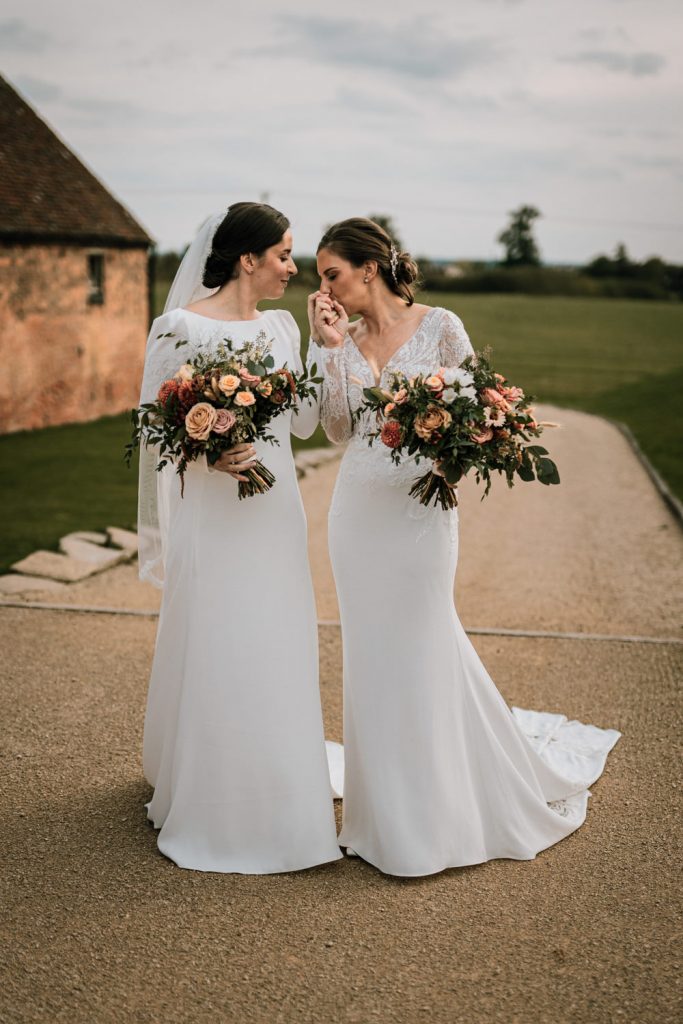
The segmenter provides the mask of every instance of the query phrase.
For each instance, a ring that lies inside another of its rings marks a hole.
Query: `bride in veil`
[[[156,452],[141,448],[139,502],[139,576],[164,589],[148,695],[143,748],[144,775],[155,790],[146,811],[158,833],[158,849],[181,867],[207,871],[258,873],[291,871],[339,859],[318,686],[317,620],[307,557],[306,524],[291,451],[290,431],[300,437],[310,437],[318,422],[317,404],[307,403],[272,420],[271,429],[280,445],[237,445],[211,469],[201,460],[188,466],[183,496],[173,466],[156,473]],[[205,223],[184,258],[161,316],[152,323],[146,353],[140,404],[155,400],[160,385],[198,350],[209,352],[225,337],[239,347],[264,332],[276,363],[300,372],[299,333],[291,314],[283,310],[257,311],[260,300],[281,298],[295,269],[289,221],[270,205],[239,202]],[[254,458],[262,458],[277,477],[271,491],[238,501],[238,480]],[[181,338],[189,343],[179,354],[174,345]]]

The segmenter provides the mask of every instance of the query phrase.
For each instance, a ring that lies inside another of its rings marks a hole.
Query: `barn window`
[[[104,302],[104,254],[90,253],[87,258],[88,279],[89,283],[88,304],[102,305]]]

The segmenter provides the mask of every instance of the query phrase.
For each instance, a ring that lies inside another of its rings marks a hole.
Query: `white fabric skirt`
[[[574,831],[585,820],[589,787],[602,774],[608,752],[620,737],[617,731],[569,721],[562,715],[509,708],[486,671],[456,615],[452,594],[458,551],[457,510],[424,509],[390,473],[359,485],[352,460],[364,457],[348,447],[337,482],[329,519],[330,549],[340,605],[344,664],[344,750],[327,745],[336,791],[343,787],[343,826],[339,842],[391,875],[418,876],[498,858],[529,859]]]

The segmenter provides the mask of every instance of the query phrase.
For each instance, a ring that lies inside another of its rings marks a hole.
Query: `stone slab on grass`
[[[130,530],[117,527],[107,527],[107,534],[111,544],[128,552],[133,555],[137,554],[138,546],[138,534]]]
[[[64,554],[40,550],[35,552],[10,567],[16,572],[31,576],[47,577],[51,579],[70,583],[83,579],[100,571],[107,567],[91,562],[84,562]]]
[[[15,574],[0,576],[0,594],[9,595],[18,595],[31,592],[63,592],[68,589],[66,584],[53,579]]]
[[[131,557],[128,551],[117,548],[106,547],[80,539],[78,534],[70,534],[60,540],[59,546],[62,553],[78,561],[90,564],[102,569],[106,569]]]

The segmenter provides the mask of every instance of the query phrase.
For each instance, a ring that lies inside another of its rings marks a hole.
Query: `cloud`
[[[574,55],[561,58],[563,62],[594,65],[613,73],[629,74],[635,77],[657,74],[665,65],[666,61],[661,55],[650,52],[639,52],[627,54],[609,50],[589,50]]]
[[[49,34],[42,30],[30,27],[20,18],[11,18],[0,23],[0,49],[9,52],[42,52],[50,38]]]
[[[47,103],[59,99],[62,95],[62,89],[54,83],[27,75],[19,75],[14,79],[14,83],[21,92],[35,104]]]
[[[68,107],[75,112],[97,120],[102,118],[108,120],[114,118],[139,119],[143,114],[143,109],[138,105],[124,101],[104,99],[92,97],[81,97],[68,100]]]
[[[421,21],[392,26],[383,26],[367,22],[312,16],[291,16],[279,18],[282,30],[289,34],[291,42],[286,48],[280,42],[275,52],[290,56],[297,45],[302,55],[310,59],[339,66],[386,72],[423,81],[456,78],[472,67],[492,62],[500,54],[497,45],[489,38],[483,36],[455,39],[433,32]]]

